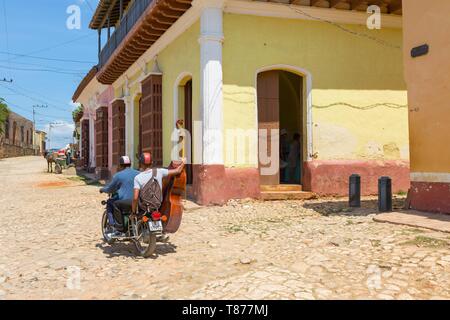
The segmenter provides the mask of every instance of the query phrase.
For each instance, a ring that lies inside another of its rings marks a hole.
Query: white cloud
[[[61,120],[57,120],[52,123],[50,131],[50,123],[46,124],[40,129],[48,133],[47,137],[48,139],[47,144],[47,148],[63,148],[68,144],[73,142],[73,132],[75,128],[75,124],[65,121]]]
[[[73,101],[69,101],[69,103],[68,103],[71,107],[72,111],[73,111],[81,105],[80,103],[74,103]]]

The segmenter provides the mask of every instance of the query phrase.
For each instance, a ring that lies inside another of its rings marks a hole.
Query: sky
[[[61,148],[73,141],[73,134],[74,126],[72,118],[72,112],[76,106],[72,103],[71,98],[79,83],[89,70],[98,63],[97,50],[97,32],[88,28],[89,23],[99,0],[0,0],[0,79],[13,79],[12,83],[0,81],[0,98],[4,99],[11,110],[31,120],[32,116],[33,105],[45,106],[36,108],[36,128],[48,132],[50,124],[53,124],[47,147],[51,148]],[[81,10],[81,29],[68,30],[66,23],[70,15],[67,10],[70,5],[77,5]]]

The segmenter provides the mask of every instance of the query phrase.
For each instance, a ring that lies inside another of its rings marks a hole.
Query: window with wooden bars
[[[81,127],[82,133],[81,131],[82,141],[82,164],[86,169],[89,165],[89,160],[90,156],[89,147],[90,140],[89,135],[89,121],[90,120],[86,119],[81,122]]]
[[[123,100],[115,100],[112,105],[112,116],[113,122],[112,126],[113,142],[113,147],[112,151],[113,163],[114,166],[118,166],[119,164],[120,157],[126,155],[125,148],[125,104]]]
[[[142,152],[151,152],[153,157],[153,165],[159,167],[163,165],[163,137],[162,114],[162,75],[151,75],[142,82],[142,90],[141,111],[142,137],[141,146]]]
[[[96,114],[95,130],[96,136],[96,163],[97,167],[106,168],[108,167],[108,107],[101,107],[97,109]]]

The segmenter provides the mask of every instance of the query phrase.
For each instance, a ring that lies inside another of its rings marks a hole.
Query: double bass
[[[186,184],[187,178],[185,169],[179,176],[164,179],[163,186],[163,202],[160,210],[163,217],[163,225],[165,233],[173,233],[177,232],[181,224],[184,207],[182,201],[186,192]],[[172,161],[168,169],[175,169],[182,165],[182,161]]]
[[[163,222],[164,232],[169,233],[176,233],[178,230],[181,224],[184,207],[182,201],[186,193],[187,176],[185,168],[179,176],[164,179],[163,184],[163,201],[160,212],[163,216]],[[175,169],[182,165],[182,161],[172,161],[168,169]],[[179,120],[176,125],[177,129],[181,129],[183,122]],[[182,142],[184,138],[180,137],[180,142]]]

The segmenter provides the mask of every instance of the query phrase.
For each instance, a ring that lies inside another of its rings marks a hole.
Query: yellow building
[[[34,133],[34,148],[37,156],[38,155],[43,155],[46,149],[46,139],[47,133],[39,130],[35,130]]]
[[[404,1],[404,47],[405,77],[408,89],[411,160],[411,189],[410,196],[412,209],[450,213],[450,149],[449,145],[450,137],[450,110],[449,106],[450,96],[450,45],[449,36],[450,20],[448,14],[450,10],[450,2],[446,0],[437,0],[425,2],[418,0]]]
[[[135,155],[142,151],[152,151],[157,165],[167,165],[180,154],[178,144],[181,134],[185,135],[183,153],[193,165],[188,168],[192,194],[200,204],[221,203],[231,198],[291,196],[302,196],[300,190],[315,192],[322,195],[346,195],[348,188],[348,177],[355,172],[361,175],[363,194],[377,193],[377,181],[380,176],[392,176],[394,191],[407,191],[409,187],[409,157],[407,92],[403,78],[401,1],[314,1],[168,0],[158,1],[143,0],[139,1],[122,1],[124,8],[101,0],[91,23],[91,28],[100,30],[115,27],[106,45],[99,51],[99,65],[82,81],[73,98],[85,107],[81,149],[90,159],[88,167],[103,167],[114,173],[120,155],[127,154],[136,160]],[[382,29],[372,30],[367,27],[379,7]],[[174,127],[181,118],[185,124],[184,134]],[[121,13],[128,23],[119,23]]]

